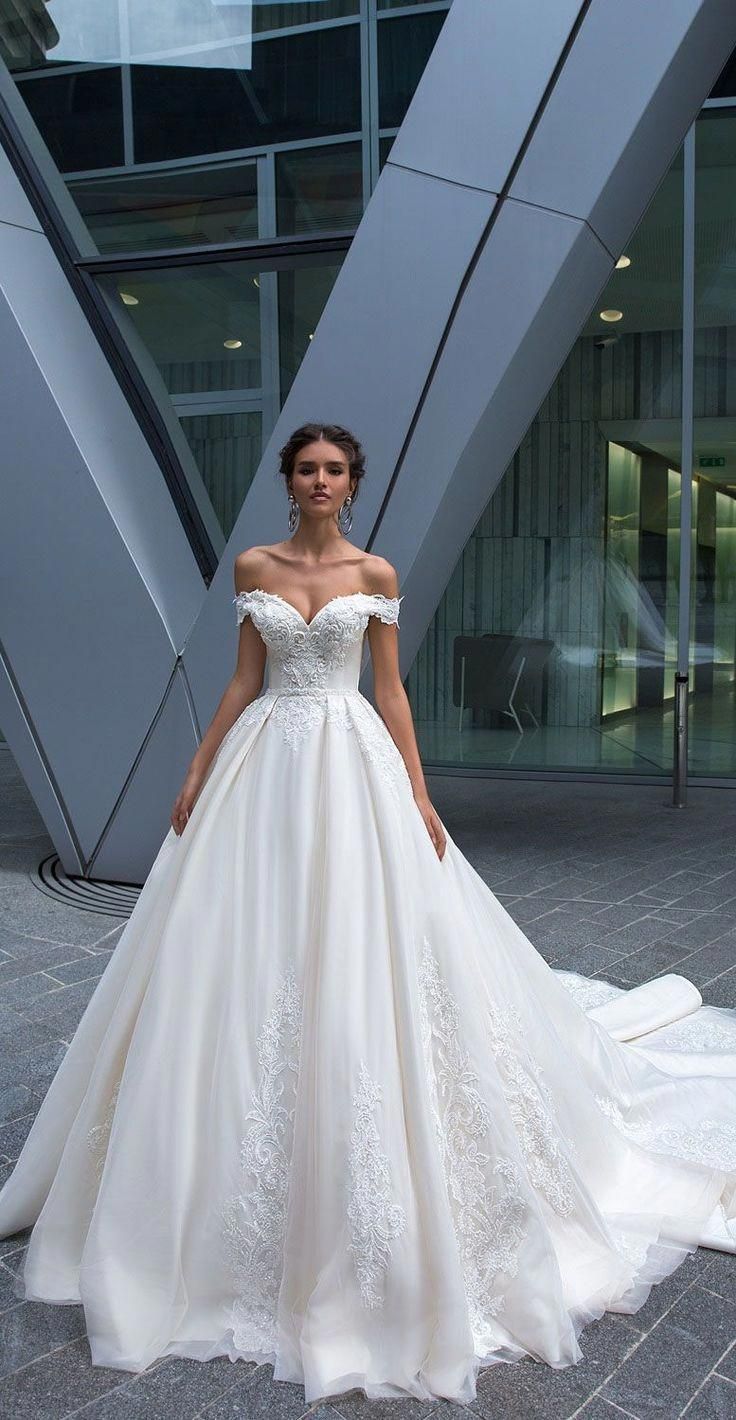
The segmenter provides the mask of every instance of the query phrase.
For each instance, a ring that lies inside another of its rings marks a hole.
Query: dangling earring
[[[297,525],[299,518],[299,506],[292,493],[289,493],[289,504],[288,527],[290,533],[292,533]]]
[[[343,535],[347,536],[351,530],[352,524],[352,513],[351,509],[352,499],[351,495],[348,494],[338,514],[338,526]],[[347,514],[343,523],[343,513]]]

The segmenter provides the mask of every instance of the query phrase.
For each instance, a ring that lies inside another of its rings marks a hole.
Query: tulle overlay
[[[677,976],[631,991],[550,969],[464,857],[448,830],[445,857],[439,861],[412,793],[404,762],[379,715],[356,689],[368,617],[397,621],[400,600],[357,594],[333,599],[309,625],[284,599],[258,590],[236,598],[238,616],[251,615],[269,649],[269,686],[238,720],[220,747],[181,838],[170,830],[0,1196],[0,1236],[33,1227],[17,1295],[59,1303],[83,1302],[93,1363],[138,1372],[164,1354],[271,1361],[275,1378],[304,1384],[306,1403],[358,1386],[371,1398],[406,1395],[471,1402],[480,1366],[530,1356],[557,1368],[580,1360],[579,1331],[605,1310],[629,1312],[700,1243],[736,1251],[736,1013],[703,1007],[696,989]]]

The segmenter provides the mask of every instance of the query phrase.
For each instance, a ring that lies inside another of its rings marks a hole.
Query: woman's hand
[[[440,860],[444,857],[446,845],[446,837],[439,818],[427,794],[415,795],[415,800],[426,825],[430,837]]]
[[[181,790],[174,804],[171,815],[171,824],[177,836],[182,834],[202,786],[202,776],[195,771],[189,770]]]

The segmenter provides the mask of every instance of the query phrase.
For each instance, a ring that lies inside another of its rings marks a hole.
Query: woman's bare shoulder
[[[250,547],[237,555],[234,564],[235,591],[248,590],[258,585],[272,561],[274,554],[283,544],[261,545]]]
[[[361,567],[367,585],[366,589],[371,594],[383,595],[392,598],[397,597],[399,592],[399,579],[395,569],[389,560],[376,554],[365,554]]]

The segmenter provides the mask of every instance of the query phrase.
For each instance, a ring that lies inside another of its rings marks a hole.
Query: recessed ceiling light
[[[139,298],[128,292],[119,292],[123,303],[129,306],[134,306],[139,304]]]
[[[310,340],[312,340],[314,337],[314,333],[309,333],[308,338]]]
[[[242,348],[242,341],[239,339],[227,339],[223,342],[225,347],[225,348],[233,350]]]
[[[621,255],[616,263],[616,269],[625,269],[631,265],[631,258],[626,255]]]
[[[622,311],[614,309],[607,309],[600,312],[600,319],[606,322],[615,322],[621,320],[623,315]]]

